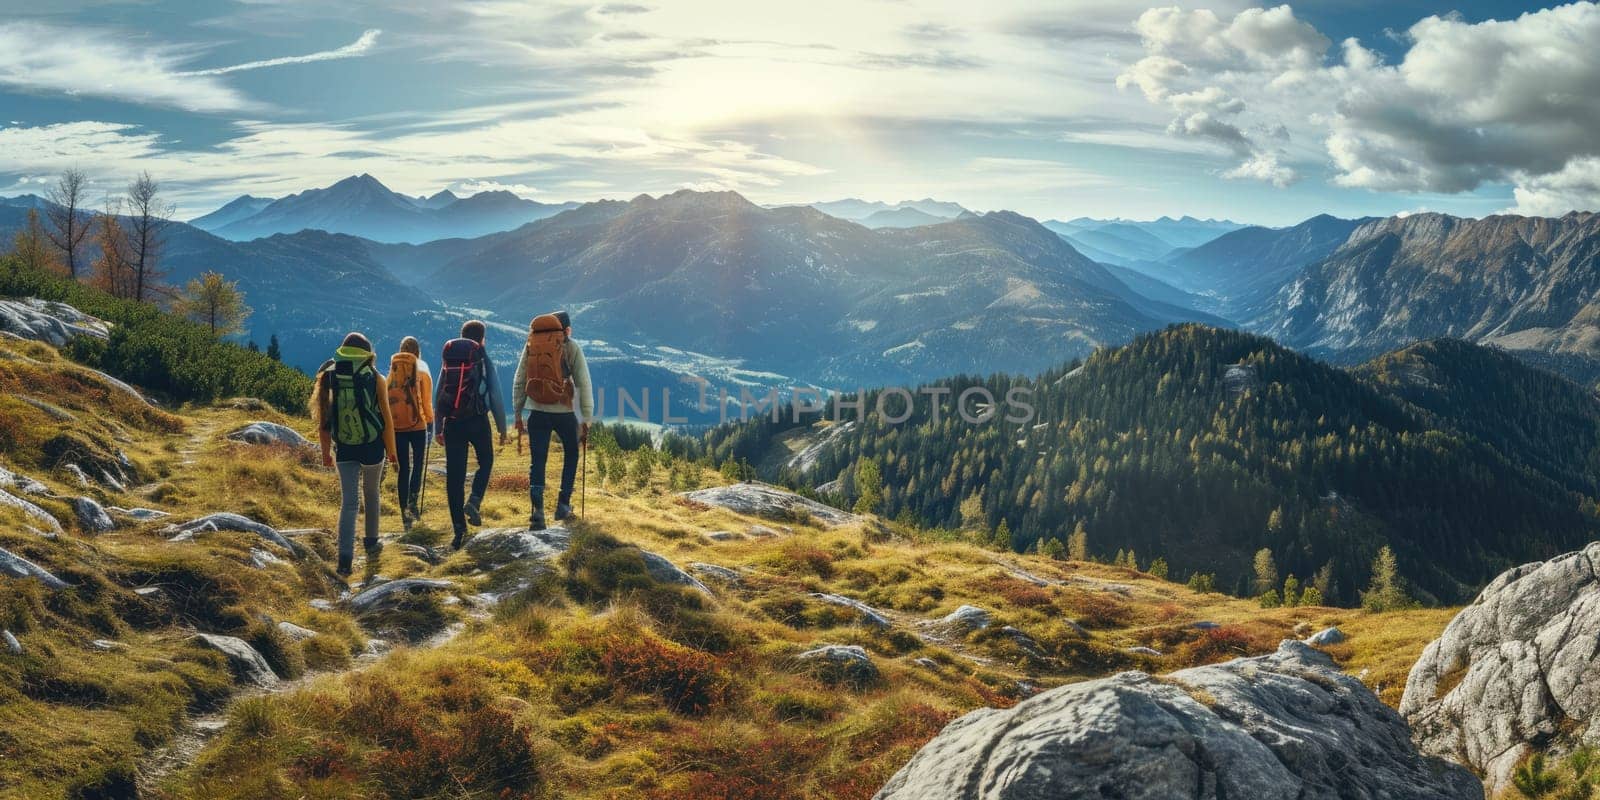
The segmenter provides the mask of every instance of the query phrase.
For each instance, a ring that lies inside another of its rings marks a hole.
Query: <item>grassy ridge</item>
[[[281,410],[292,412],[303,407],[312,385],[303,373],[241,346],[216,339],[208,329],[162,311],[153,305],[121,299],[65,277],[25,268],[13,256],[0,257],[0,297],[33,297],[66,303],[115,325],[107,342],[82,338],[69,350],[75,359],[175,402],[209,402],[220,398],[243,396],[260,398]]]

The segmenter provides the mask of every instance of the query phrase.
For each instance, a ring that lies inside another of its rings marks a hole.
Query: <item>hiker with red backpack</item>
[[[459,549],[463,545],[468,525],[480,526],[482,522],[479,510],[490,480],[494,459],[494,443],[491,424],[498,429],[500,446],[507,441],[504,405],[494,367],[485,348],[486,324],[474,319],[462,325],[461,336],[446,343],[443,350],[441,374],[435,394],[434,405],[437,421],[436,441],[444,446],[446,457],[446,492],[454,534],[452,548]],[[469,496],[465,490],[468,448],[475,454],[477,466]]]
[[[399,351],[391,357],[389,374],[386,378],[389,403],[395,426],[395,435],[398,454],[398,471],[397,492],[404,530],[410,532],[415,521],[421,517],[420,496],[424,474],[429,431],[434,421],[432,376],[428,366],[420,357],[420,343],[415,337],[407,336],[401,340]]]
[[[331,359],[319,368],[309,406],[318,429],[324,467],[337,467],[340,480],[341,502],[338,530],[338,574],[347,577],[352,573],[356,516],[361,505],[365,505],[365,545],[370,563],[379,551],[380,488],[385,461],[397,462],[395,431],[385,379],[375,370],[375,355],[369,340],[360,333],[349,333]]]
[[[593,395],[588,368],[581,348],[571,337],[570,316],[564,311],[538,316],[533,321],[514,377],[513,400],[517,430],[530,436],[530,530],[545,530],[544,498],[546,466],[552,432],[561,439],[563,450],[563,465],[555,515],[557,522],[573,516],[571,503],[581,448],[586,445],[593,409]],[[524,423],[523,412],[530,403],[532,407]],[[582,419],[574,410],[574,396]]]

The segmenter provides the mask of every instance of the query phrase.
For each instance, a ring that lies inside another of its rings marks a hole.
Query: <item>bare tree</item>
[[[77,278],[80,249],[92,226],[91,217],[83,210],[86,179],[83,172],[74,168],[63,171],[55,184],[46,190],[47,212],[51,226],[48,237],[53,245],[62,253],[69,276]]]
[[[175,208],[160,196],[158,184],[146,170],[129,184],[127,192],[128,212],[127,235],[129,247],[128,262],[134,275],[133,299],[143,301],[150,299],[150,295],[162,289],[160,262],[161,252],[165,243],[165,232]]]
[[[135,276],[129,256],[130,244],[128,237],[120,221],[121,215],[120,203],[114,198],[108,197],[105,211],[95,218],[96,240],[100,253],[92,266],[92,284],[117,298],[132,298],[135,290]]]

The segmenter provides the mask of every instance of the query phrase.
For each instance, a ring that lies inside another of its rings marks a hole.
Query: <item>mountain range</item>
[[[1203,245],[1227,233],[1247,226],[1227,220],[1199,219],[1189,216],[1174,219],[1165,216],[1151,222],[1121,219],[1098,219],[1082,217],[1068,221],[1050,220],[1043,223],[1045,227],[1060,235],[1082,253],[1098,261],[1130,267],[1171,258],[1182,251]]]
[[[273,200],[242,196],[211,213],[192,220],[190,224],[229,240],[242,241],[309,229],[348,234],[380,242],[422,242],[455,237],[473,237],[511,229],[576,206],[572,203],[544,204],[522,198],[508,191],[485,191],[461,199],[447,189],[429,197],[411,198],[393,191],[369,174],[346,178],[328,187],[308,190]]]

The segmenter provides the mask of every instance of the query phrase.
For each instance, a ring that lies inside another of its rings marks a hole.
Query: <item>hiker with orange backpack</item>
[[[347,577],[353,572],[355,527],[358,508],[365,505],[365,546],[370,564],[382,547],[379,538],[380,490],[385,458],[391,463],[397,460],[394,424],[385,381],[374,368],[375,356],[369,340],[360,333],[349,333],[333,357],[319,368],[309,406],[318,430],[324,467],[337,467],[340,480],[341,502],[338,530],[338,574]]]
[[[395,426],[395,435],[398,454],[398,471],[397,492],[404,530],[410,532],[415,521],[421,517],[420,493],[424,476],[429,431],[434,420],[432,395],[433,383],[429,367],[420,357],[420,343],[415,337],[407,336],[401,340],[399,351],[391,357],[390,374],[386,378],[389,403]]]
[[[446,343],[443,349],[441,371],[434,397],[434,406],[437,419],[436,439],[446,450],[446,491],[454,535],[451,548],[461,549],[469,525],[482,525],[479,510],[490,480],[494,459],[494,444],[491,424],[498,429],[500,446],[507,442],[504,400],[500,393],[495,368],[485,348],[486,324],[472,319],[462,325],[461,336]],[[474,452],[477,464],[469,496],[465,493],[468,449]]]
[[[586,445],[593,409],[593,395],[588,368],[581,347],[571,337],[570,316],[564,311],[538,316],[533,321],[514,377],[513,402],[517,429],[530,435],[530,530],[545,530],[544,498],[546,466],[552,432],[562,440],[563,465],[555,515],[557,522],[572,517],[572,500],[581,447]],[[530,403],[532,407],[524,423],[523,412]],[[575,395],[580,418],[573,408]]]

